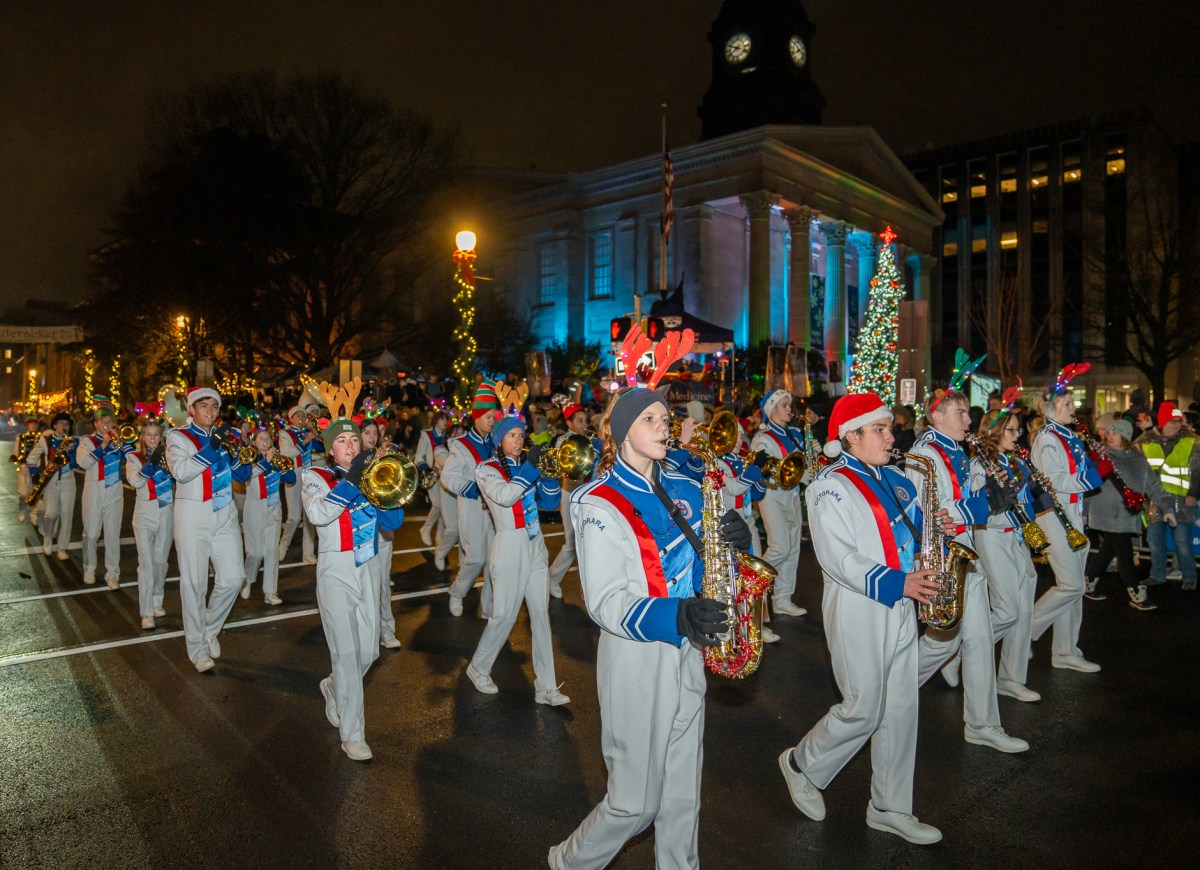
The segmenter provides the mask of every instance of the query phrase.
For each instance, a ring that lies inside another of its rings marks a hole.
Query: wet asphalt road
[[[522,619],[493,673],[501,694],[481,696],[462,673],[482,629],[475,591],[462,618],[449,616],[443,583],[427,552],[398,553],[393,566],[400,651],[382,651],[366,687],[367,737],[376,757],[369,765],[348,761],[324,715],[318,684],[330,665],[315,606],[312,566],[294,565],[281,572],[282,608],[239,600],[222,637],[223,656],[212,675],[197,675],[183,653],[177,583],[167,582],[166,617],[155,632],[140,631],[133,584],[114,592],[81,585],[78,548],[69,563],[45,559],[30,526],[16,524],[14,476],[6,462],[0,483],[0,867],[255,867],[528,868],[544,866],[547,847],[568,835],[604,792],[594,665],[597,631],[581,607],[577,572],[567,575],[565,601],[551,601],[557,673],[573,703],[553,709],[534,704],[528,626]],[[861,752],[826,791],[827,819],[814,824],[792,807],[776,765],[778,752],[799,739],[838,697],[823,644],[814,558],[805,553],[797,598],[813,615],[773,622],[784,641],[768,648],[759,673],[739,683],[709,677],[700,860],[709,868],[844,867],[1147,867],[1188,865],[1200,833],[1197,811],[1200,706],[1196,670],[1200,605],[1176,585],[1155,591],[1160,610],[1137,614],[1116,597],[1086,606],[1081,647],[1105,669],[1094,676],[1049,668],[1049,636],[1036,644],[1028,683],[1044,696],[1038,705],[999,699],[1005,728],[1033,745],[1024,755],[1008,756],[962,741],[961,694],[935,678],[922,692],[914,811],[943,830],[945,841],[923,849],[865,827],[870,758]],[[653,867],[652,832],[629,844],[614,867]],[[122,548],[122,584],[135,582],[136,556],[131,539]],[[421,549],[415,521],[398,533],[396,550]],[[548,538],[552,557],[562,537]]]

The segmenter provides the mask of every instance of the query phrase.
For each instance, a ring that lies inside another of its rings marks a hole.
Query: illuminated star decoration
[[[876,392],[888,406],[895,402],[898,366],[899,306],[904,297],[905,289],[892,246],[896,234],[889,225],[881,234],[875,275],[871,278],[866,322],[858,337],[855,360],[852,367],[848,388],[851,393]]]

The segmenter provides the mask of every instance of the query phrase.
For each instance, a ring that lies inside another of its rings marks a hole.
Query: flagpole
[[[666,224],[665,215],[667,205],[664,201],[664,212],[660,221],[660,253],[659,290],[664,292],[667,288],[667,250],[669,229]],[[663,102],[661,106],[661,127],[663,186],[665,191],[667,182],[666,175],[667,143],[667,103]]]

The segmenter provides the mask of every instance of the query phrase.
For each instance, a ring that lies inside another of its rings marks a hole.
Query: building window
[[[1001,233],[1000,242],[1000,247],[1003,249],[1013,249],[1017,247],[1018,243],[1017,233],[1014,231],[1005,231]]]
[[[945,190],[942,195],[942,202],[948,203],[957,201],[958,197],[957,191],[953,190]]]
[[[613,290],[613,243],[611,231],[600,231],[592,234],[590,238],[590,260],[591,268],[590,299],[607,299],[612,298]]]
[[[6,366],[5,369],[5,374],[11,374],[12,372],[12,366]]]
[[[957,243],[953,242],[947,242],[943,244],[943,257],[953,257],[957,255]]]
[[[4,351],[4,359],[12,359],[12,352],[11,348],[6,348]]]
[[[545,306],[554,304],[557,295],[556,254],[554,243],[541,245],[538,250],[539,272],[539,304]]]

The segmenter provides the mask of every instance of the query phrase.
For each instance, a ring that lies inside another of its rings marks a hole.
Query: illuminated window
[[[942,199],[943,203],[956,202],[958,198],[957,192],[952,190],[943,192]]]
[[[973,253],[985,252],[987,247],[987,240],[983,238],[973,239],[971,243],[971,249]]]
[[[1082,173],[1081,169],[1069,169],[1063,173],[1063,183],[1072,183],[1079,182],[1082,177]]]
[[[538,250],[539,262],[539,304],[544,305],[550,305],[554,304],[557,291],[556,260],[554,243],[541,245]]]
[[[1034,176],[1031,180],[1031,187],[1044,187],[1048,185],[1048,176],[1044,175],[1039,176]]]
[[[1125,171],[1125,160],[1122,156],[1121,158],[1109,159],[1106,164],[1106,169],[1107,175],[1112,175],[1123,174]]]
[[[953,257],[957,255],[957,243],[952,242],[948,242],[943,245],[943,257]]]
[[[1040,234],[1048,233],[1048,220],[1045,218],[1034,218],[1031,225],[1033,233]]]
[[[970,198],[981,198],[986,196],[986,186],[983,184],[978,184],[970,186]]]
[[[1016,231],[1008,231],[1001,234],[1000,243],[1000,247],[1003,249],[1012,249],[1016,248],[1018,243]]]
[[[12,366],[6,366],[5,369],[5,373],[7,374],[11,374],[12,372]]]
[[[612,241],[612,234],[608,230],[591,234],[590,242],[591,264],[591,276],[590,299],[607,299],[612,297],[613,262]]]
[[[4,359],[12,359],[12,352],[11,348],[6,348],[4,351]]]
[[[1003,193],[1014,193],[1017,188],[1016,178],[1006,178],[1001,180],[1000,185],[1000,191]]]

